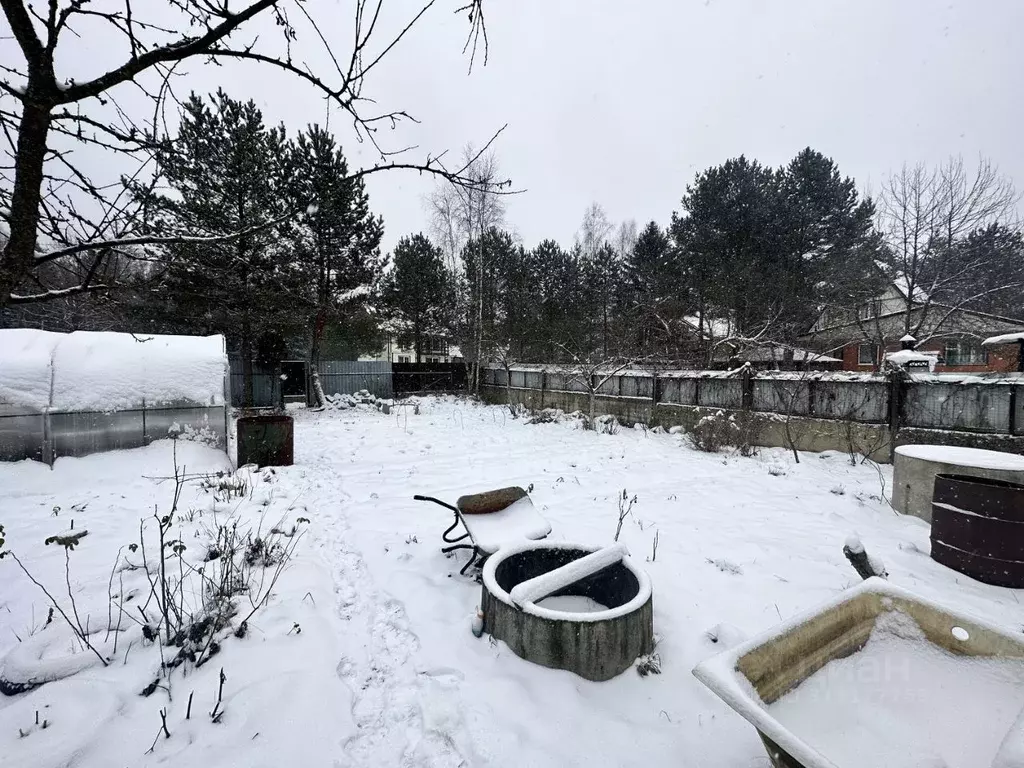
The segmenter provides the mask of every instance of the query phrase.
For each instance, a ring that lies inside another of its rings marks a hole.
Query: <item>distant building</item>
[[[870,371],[879,369],[887,357],[908,347],[934,359],[933,370],[937,372],[981,373],[1014,371],[1018,369],[1018,344],[982,346],[982,339],[1024,330],[1024,320],[1004,317],[957,307],[951,307],[932,301],[918,288],[911,297],[906,286],[895,280],[876,297],[851,310],[825,310],[801,341],[803,345],[842,359],[841,370]],[[905,333],[908,327],[916,330],[916,335],[925,341],[919,344]]]
[[[394,328],[386,329],[384,345],[375,353],[361,355],[358,359],[362,361],[389,361],[395,363],[412,363],[417,362],[412,340]],[[424,334],[420,362],[427,363],[433,362],[442,363],[462,362],[462,355],[458,346],[451,344],[448,335],[437,333]]]

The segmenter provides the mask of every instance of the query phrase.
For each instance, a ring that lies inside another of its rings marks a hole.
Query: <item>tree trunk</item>
[[[311,370],[311,377],[310,377],[313,388],[314,397],[317,403],[317,409],[322,409],[326,407],[326,399],[318,369],[314,366]]]
[[[240,352],[242,360],[243,388],[243,407],[252,408],[254,401],[253,380],[252,344],[250,330],[246,321],[243,325],[241,333],[240,344]]]
[[[322,342],[325,330],[326,320],[326,312],[322,307],[317,313],[314,323],[313,332],[311,340],[309,369],[311,381],[313,385],[314,407],[321,408],[326,407],[326,400],[319,374],[319,367],[321,356]]]
[[[608,347],[608,316],[607,295],[602,300],[603,304],[602,311],[603,315],[602,334],[603,356],[606,360],[609,356]]]
[[[413,337],[415,361],[417,364],[421,362],[422,342],[421,320],[418,314],[414,318],[413,322],[414,324],[413,330],[414,338]]]
[[[506,376],[506,394],[507,404],[511,410],[512,407],[511,378],[511,369],[510,364],[507,360],[504,365]]]
[[[482,360],[483,318],[483,290],[484,278],[483,255],[483,230],[482,225],[478,241],[477,288],[478,297],[477,314],[476,322],[475,361],[473,376],[473,393],[479,396],[480,370]]]
[[[7,305],[11,293],[31,271],[35,255],[39,215],[48,133],[51,121],[50,107],[24,101],[22,118],[19,125],[15,167],[15,177],[8,223],[10,228],[9,239],[0,261],[0,309]]]

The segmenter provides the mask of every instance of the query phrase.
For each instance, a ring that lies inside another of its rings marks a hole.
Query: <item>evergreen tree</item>
[[[1021,232],[999,223],[993,223],[970,232],[966,237],[956,241],[943,259],[925,259],[921,272],[922,287],[936,300],[953,305],[1013,318],[1024,318],[1024,241]],[[929,290],[936,285],[943,285],[940,291]]]
[[[537,345],[539,349],[538,359],[544,361],[558,361],[564,357],[563,347],[576,348],[587,335],[589,314],[586,301],[582,259],[578,248],[569,253],[552,240],[544,240],[531,252],[531,260],[536,266],[539,304],[538,321],[541,332]]]
[[[627,256],[624,268],[626,280],[624,313],[632,328],[634,341],[637,351],[644,355],[654,353],[657,340],[661,339],[662,347],[669,341],[671,320],[684,312],[684,290],[679,280],[677,267],[669,239],[656,222],[650,221],[639,235]]]
[[[287,146],[283,128],[267,128],[254,102],[239,103],[220,91],[207,103],[193,93],[184,105],[180,133],[174,150],[159,153],[159,165],[174,194],[151,198],[155,230],[199,232],[218,237],[243,232],[240,236],[213,243],[187,243],[170,246],[167,270],[157,291],[159,324],[163,329],[197,333],[223,333],[240,356],[243,365],[245,402],[252,404],[252,367],[256,348],[264,335],[287,328],[295,299],[282,290],[288,283],[290,254],[282,246],[275,222],[287,213]]]
[[[791,344],[811,325],[820,307],[847,299],[853,293],[876,288],[866,280],[879,253],[877,237],[872,233],[873,204],[859,199],[852,179],[841,177],[834,161],[806,148],[786,168],[772,170],[742,156],[699,174],[682,199],[683,214],[674,214],[670,232],[678,254],[680,274],[692,291],[694,309],[699,313],[703,332],[705,317],[727,316],[739,336],[753,336],[770,327],[769,338]]]
[[[323,394],[319,385],[318,367],[328,323],[338,323],[354,318],[359,299],[369,293],[381,270],[379,247],[383,231],[382,220],[370,213],[368,196],[362,178],[350,178],[347,161],[332,135],[314,124],[298,136],[291,153],[291,177],[290,192],[295,210],[306,209],[306,214],[292,224],[290,234],[293,244],[295,292],[303,297],[306,308],[310,366],[319,405],[323,405]]]
[[[854,306],[876,295],[879,287],[870,278],[876,271],[872,262],[879,256],[877,236],[873,234],[874,205],[871,200],[860,200],[853,178],[842,178],[835,161],[807,147],[787,166],[783,174],[783,192],[787,205],[786,220],[791,239],[789,250],[794,256],[789,285],[793,310],[791,316],[799,334],[813,322],[818,308],[838,304]]]
[[[617,322],[617,307],[619,303],[623,273],[623,263],[615,249],[610,244],[606,243],[597,250],[592,259],[588,259],[584,264],[583,277],[586,286],[591,319],[591,332],[586,351],[588,357],[595,356],[605,359],[619,352],[622,346],[619,334],[620,326]]]
[[[463,248],[464,279],[461,286],[468,299],[463,304],[468,310],[462,322],[459,335],[462,347],[468,359],[477,359],[476,340],[480,340],[482,358],[494,350],[496,345],[505,341],[502,325],[503,311],[501,292],[502,265],[510,261],[518,247],[509,233],[495,228],[490,228],[484,232],[482,237],[469,240]]]
[[[447,310],[450,305],[449,282],[442,252],[421,233],[401,239],[391,255],[393,269],[384,277],[381,292],[381,299],[390,316],[401,324],[400,343],[411,343],[417,362],[421,362],[427,335],[442,330],[447,320]]]
[[[699,174],[682,199],[684,214],[673,220],[673,239],[682,246],[680,252],[685,261],[681,268],[701,277],[702,283],[696,287],[705,313],[731,313],[740,332],[750,333],[780,311],[790,292],[787,271],[791,265],[786,246],[786,228],[779,176],[772,170],[742,156]]]

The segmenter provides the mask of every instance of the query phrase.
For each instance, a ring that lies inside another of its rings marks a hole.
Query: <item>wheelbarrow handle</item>
[[[422,495],[414,495],[414,500],[421,501],[427,501],[432,502],[448,509],[458,515],[459,511],[457,508],[436,498]]]

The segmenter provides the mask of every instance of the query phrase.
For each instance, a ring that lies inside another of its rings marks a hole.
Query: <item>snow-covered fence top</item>
[[[200,337],[80,331],[66,334],[27,329],[2,329],[0,333],[0,405],[61,412],[105,412],[166,406],[186,406],[205,407],[224,405],[224,386],[227,364],[223,335]]]
[[[599,370],[575,368],[570,365],[520,365],[484,368],[484,386],[585,395],[594,387],[597,396],[668,405],[710,407],[904,427],[980,432],[1019,436],[1024,434],[1024,373],[967,374],[959,373],[915,373],[894,377],[873,373],[845,372],[770,372],[741,368],[729,371],[659,370],[636,368]]]

